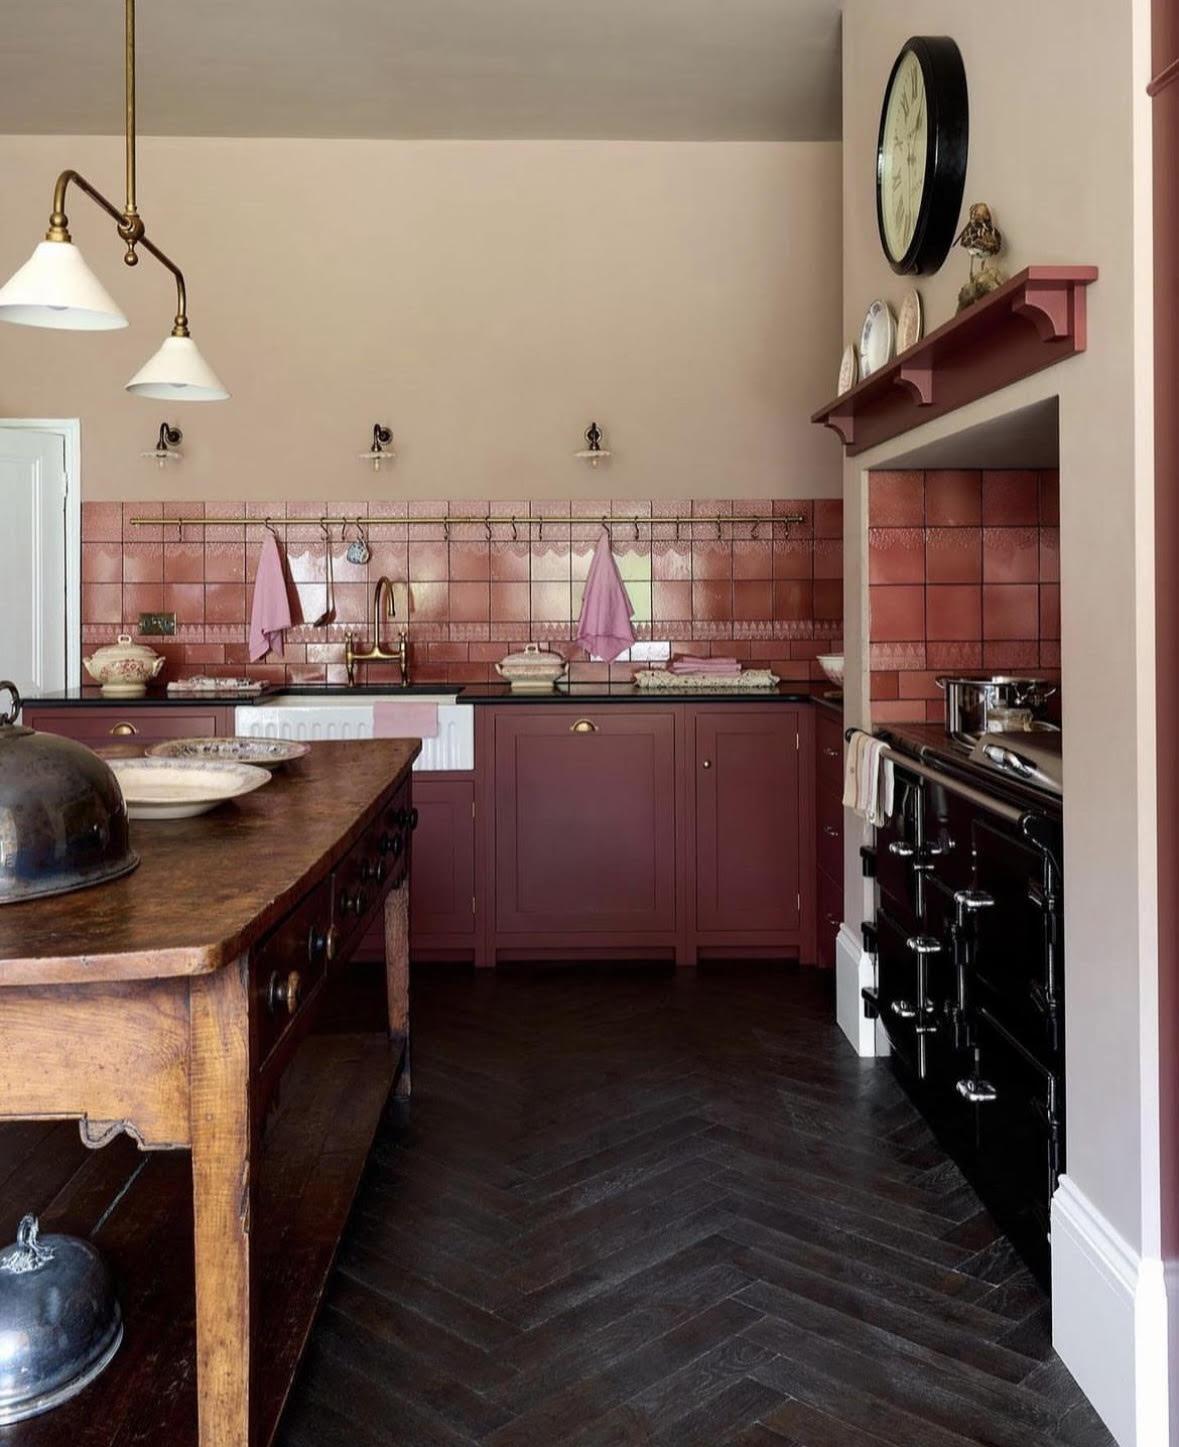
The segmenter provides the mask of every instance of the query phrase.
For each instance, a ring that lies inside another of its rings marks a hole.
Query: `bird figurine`
[[[1003,247],[1003,236],[994,224],[989,206],[984,203],[973,203],[970,207],[968,221],[954,243],[967,250],[971,257],[969,279],[959,294],[959,312],[1001,285],[1006,278],[994,259]]]

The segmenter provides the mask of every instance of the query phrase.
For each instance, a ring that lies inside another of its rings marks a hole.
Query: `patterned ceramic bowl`
[[[147,683],[157,677],[165,663],[164,657],[148,646],[134,643],[130,634],[119,634],[115,644],[99,647],[92,656],[83,660],[88,673],[100,685],[104,696],[120,698],[139,697],[145,695]]]
[[[271,771],[310,752],[310,744],[292,740],[244,737],[194,737],[169,740],[152,745],[145,751],[148,756],[164,758],[224,761],[258,766]]]

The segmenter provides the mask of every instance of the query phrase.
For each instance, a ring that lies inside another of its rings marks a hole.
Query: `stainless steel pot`
[[[115,774],[101,758],[78,742],[15,725],[22,701],[14,684],[0,680],[0,692],[7,690],[13,700],[8,712],[0,715],[0,904],[13,903],[109,881],[133,870],[140,860],[130,846],[126,806]]]
[[[988,732],[988,711],[996,707],[1015,708],[1030,708],[1036,717],[1057,690],[1057,685],[1043,679],[999,675],[967,677],[939,676],[936,681],[946,694],[946,727],[948,733],[977,735]]]
[[[43,1413],[73,1397],[98,1376],[117,1352],[123,1333],[122,1315],[109,1271],[96,1249],[85,1240],[63,1235],[39,1236],[37,1219],[30,1215],[21,1220],[16,1243],[0,1253],[0,1426]]]

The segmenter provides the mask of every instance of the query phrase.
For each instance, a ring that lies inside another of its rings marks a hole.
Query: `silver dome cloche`
[[[123,1336],[122,1314],[108,1267],[96,1249],[87,1241],[66,1235],[39,1235],[37,1218],[29,1214],[20,1223],[16,1243],[0,1252],[0,1426],[43,1413],[73,1398],[100,1374],[117,1352]]]
[[[0,690],[11,694],[11,707],[0,716],[0,905],[58,894],[115,879],[133,870],[140,860],[130,846],[127,810],[117,779],[105,760],[78,742],[15,724],[22,704],[15,684],[0,680]]]

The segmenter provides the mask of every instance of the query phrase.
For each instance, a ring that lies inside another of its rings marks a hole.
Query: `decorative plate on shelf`
[[[305,756],[310,750],[309,744],[287,739],[240,737],[195,737],[169,740],[152,745],[145,751],[148,756],[163,758],[223,761],[252,765],[272,770],[288,762]]]
[[[242,796],[270,782],[269,770],[241,763],[185,759],[141,758],[107,760],[122,790],[130,819],[161,820],[189,818],[206,812],[229,800]]]
[[[921,298],[915,289],[906,293],[899,312],[896,337],[896,350],[899,355],[914,345],[921,339],[923,332],[923,318]]]
[[[848,391],[856,384],[858,377],[858,360],[854,344],[849,343],[842,356],[838,382],[838,395],[842,395]]]
[[[895,350],[896,330],[894,317],[886,302],[878,299],[871,304],[865,317],[860,340],[860,368],[862,377],[866,378],[887,364],[893,357]]]

